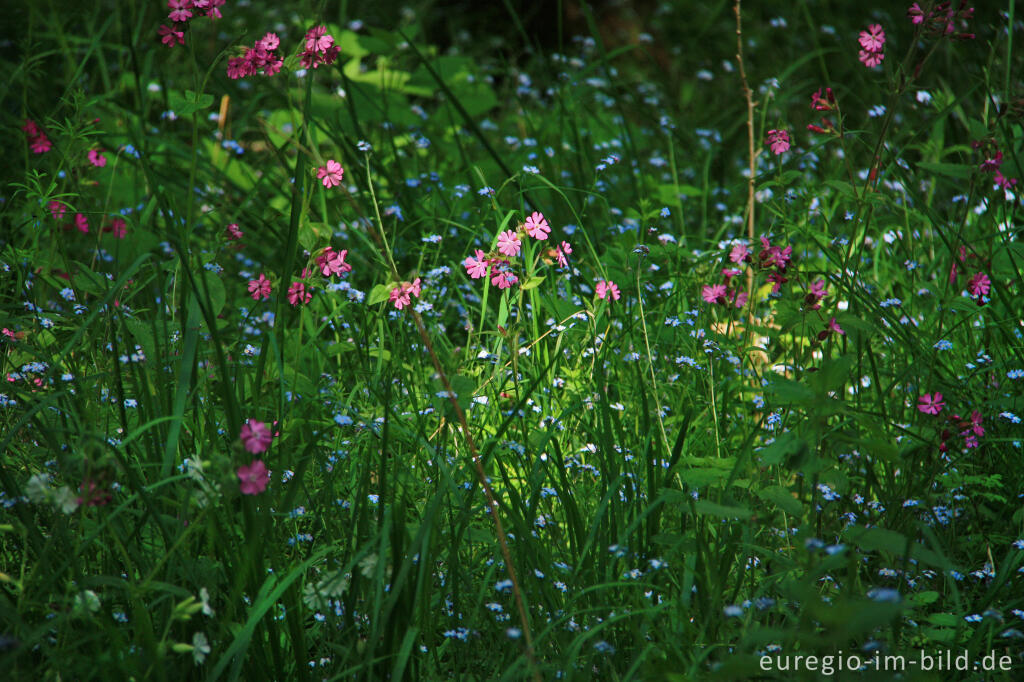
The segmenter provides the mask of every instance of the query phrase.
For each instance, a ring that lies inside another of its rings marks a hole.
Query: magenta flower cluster
[[[205,16],[215,20],[222,17],[219,8],[225,4],[225,0],[168,0],[167,6],[170,10],[167,18],[172,22],[171,26],[161,25],[158,31],[162,43],[169,47],[184,44],[184,31],[187,27],[189,21],[200,16]]]
[[[267,33],[264,37],[256,41],[252,48],[247,48],[243,56],[228,59],[227,74],[231,79],[238,79],[261,73],[266,76],[272,76],[279,72],[283,65],[283,59],[275,52],[280,45],[280,38],[274,33]]]
[[[551,232],[550,225],[541,212],[533,211],[516,230],[504,230],[498,237],[496,250],[489,253],[475,248],[474,254],[465,258],[463,264],[472,280],[490,276],[492,285],[505,290],[519,281],[513,270],[512,259],[520,255],[524,236],[540,241],[546,241]],[[547,256],[560,267],[568,267],[568,257],[572,252],[572,248],[567,242],[563,241],[547,251]]]
[[[869,26],[867,31],[861,31],[859,35],[859,43],[861,48],[858,55],[859,60],[868,68],[872,68],[881,64],[884,58],[884,54],[883,50],[886,39],[885,33],[880,24],[874,24]]]

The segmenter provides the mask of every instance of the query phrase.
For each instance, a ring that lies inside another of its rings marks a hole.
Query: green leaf
[[[543,276],[534,276],[521,286],[521,289],[525,291],[533,289],[540,285],[544,281],[545,277]]]
[[[368,300],[368,305],[373,305],[380,303],[389,299],[391,291],[394,289],[394,285],[390,283],[375,285],[371,290]]]
[[[704,500],[700,500],[695,503],[695,508],[698,514],[714,516],[723,518],[740,519],[748,519],[753,515],[751,511],[743,507],[737,507],[727,506]]]
[[[944,557],[916,542],[911,541],[904,535],[895,531],[881,528],[866,528],[853,526],[847,529],[842,535],[866,551],[884,551],[897,556],[906,556],[939,568],[945,568],[949,563]]]
[[[226,301],[226,291],[223,283],[219,276],[213,272],[204,270],[202,273],[202,283],[199,284],[200,290],[196,293],[207,296],[207,301],[214,316],[218,315],[224,308]]]
[[[809,387],[799,382],[776,375],[770,379],[765,391],[773,394],[776,398],[776,402],[781,404],[804,403],[808,403],[814,401],[817,397],[816,393]]]
[[[803,511],[803,506],[800,501],[794,498],[789,490],[781,486],[771,486],[758,491],[757,495],[763,500],[773,504],[785,512],[793,516],[801,516]]]
[[[968,179],[974,171],[974,166],[962,164],[945,163],[937,162],[918,162],[917,166],[921,170],[935,174],[962,180]]]
[[[183,96],[176,91],[171,91],[168,98],[170,109],[180,116],[189,115],[199,110],[207,108],[213,104],[214,99],[212,95],[197,93],[191,90],[186,90]]]

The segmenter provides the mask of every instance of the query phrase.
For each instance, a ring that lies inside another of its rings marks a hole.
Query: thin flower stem
[[[741,12],[741,0],[736,0],[734,8],[736,18],[737,60],[747,111],[748,155],[749,169],[747,207],[747,235],[752,245],[755,235],[755,182],[756,158],[754,128],[754,112],[755,104],[745,71],[743,56]],[[747,267],[746,278],[748,301],[748,318],[747,333],[749,334],[754,322],[753,311],[753,297],[754,273],[752,267]]]
[[[458,402],[449,380],[436,354],[420,314],[416,311],[414,306],[408,306],[418,332],[456,415],[459,426],[473,462],[475,471],[484,493],[489,514],[493,521],[507,573],[513,585],[513,592],[526,646],[525,654],[530,665],[533,679],[540,682],[541,678],[534,654],[532,636],[527,612],[523,600],[519,582],[499,513],[499,508],[470,431],[465,414]],[[395,281],[400,281],[400,276],[391,254],[384,230],[371,176],[368,155],[366,161],[368,184],[377,220],[376,225],[383,243],[384,258]]]

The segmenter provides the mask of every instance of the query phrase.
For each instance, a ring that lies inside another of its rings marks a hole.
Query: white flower
[[[24,491],[31,502],[38,504],[46,501],[50,492],[50,475],[45,473],[40,473],[32,476],[25,485]]]
[[[204,615],[211,617],[215,614],[214,609],[210,606],[209,601],[210,596],[207,587],[202,587],[199,595],[202,606],[202,611]]]
[[[211,652],[208,640],[203,632],[196,632],[193,637],[192,641],[193,651],[193,657],[196,665],[199,665],[203,663],[207,654]]]
[[[67,486],[63,486],[55,492],[53,501],[59,507],[63,513],[70,515],[76,511],[79,505],[79,500],[77,495]]]

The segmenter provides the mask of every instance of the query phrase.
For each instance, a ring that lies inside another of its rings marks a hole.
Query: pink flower
[[[306,40],[305,49],[308,52],[322,52],[327,50],[333,45],[334,41],[333,37],[326,33],[326,27],[321,25],[311,28],[305,35]]]
[[[736,308],[743,308],[746,304],[748,300],[748,294],[745,292],[738,292],[740,293],[732,292],[732,298],[733,302]]]
[[[225,236],[229,241],[233,241],[242,239],[244,233],[240,229],[237,223],[231,223],[226,226],[225,231]]]
[[[108,227],[103,230],[106,232],[111,232],[117,239],[124,239],[126,235],[126,223],[121,217],[114,217]]]
[[[702,297],[707,303],[712,304],[723,302],[725,300],[727,293],[727,289],[725,284],[716,284],[714,285],[705,285],[702,290]]]
[[[265,300],[269,299],[271,292],[271,282],[261,273],[257,279],[250,280],[248,284],[248,290],[251,296],[255,300]]]
[[[30,149],[33,153],[40,154],[46,153],[48,151],[52,148],[52,142],[42,133],[38,136],[30,139]]]
[[[324,276],[338,275],[342,275],[352,270],[352,266],[344,261],[347,254],[347,250],[343,250],[339,252],[334,251],[331,247],[327,247],[321,255],[317,259],[317,264]]]
[[[173,47],[177,44],[184,45],[184,35],[183,31],[172,28],[165,25],[161,25],[157,33],[161,36],[161,42],[169,47]]]
[[[602,280],[597,283],[596,288],[596,294],[598,299],[605,299],[607,296],[616,301],[620,299],[620,294],[619,289],[615,283],[611,281],[606,281]]]
[[[525,220],[525,227],[528,235],[532,238],[539,240],[546,240],[548,235],[551,231],[550,227],[547,221],[541,213],[535,211]]]
[[[491,282],[493,286],[497,286],[501,290],[509,288],[518,281],[517,277],[510,270],[508,261],[491,261],[494,266],[491,270]]]
[[[925,13],[916,1],[907,9],[907,15],[913,24],[922,24],[925,19]]]
[[[839,325],[834,317],[832,317],[823,330],[818,333],[817,338],[819,341],[823,341],[829,337],[832,333],[836,333],[840,335],[845,335],[845,331]]]
[[[486,257],[486,255],[481,249],[475,249],[475,256],[469,256],[464,260],[463,264],[469,275],[472,279],[477,279],[485,276],[487,272],[487,268],[489,261]]]
[[[805,296],[805,304],[808,305],[811,310],[816,310],[820,309],[820,302],[827,294],[825,287],[825,281],[820,279],[813,283]]]
[[[873,68],[881,64],[884,58],[884,53],[877,51],[879,52],[860,50],[858,54],[858,58],[867,68]]]
[[[968,290],[971,295],[977,297],[988,295],[991,287],[991,282],[988,276],[984,273],[978,272],[969,281],[967,287]]]
[[[169,20],[173,22],[185,22],[192,17],[191,9],[193,5],[192,0],[168,0],[167,5],[171,10],[168,16]]]
[[[279,37],[274,33],[267,33],[258,43],[259,47],[269,52],[276,50],[280,43]]]
[[[823,98],[821,87],[812,95],[812,100],[811,105],[813,109],[820,111],[830,111],[835,108],[836,101],[832,89],[829,87],[825,89],[825,94]]]
[[[498,237],[498,248],[499,252],[506,256],[513,257],[519,254],[521,246],[521,242],[517,234],[511,230],[506,230]]]
[[[28,138],[38,137],[38,136],[43,134],[37,124],[32,119],[26,119],[25,123],[22,128]]]
[[[569,243],[563,240],[560,245],[555,250],[555,258],[558,264],[558,266],[563,268],[568,267],[568,261],[566,256],[572,254],[572,249]]]
[[[240,432],[240,440],[247,451],[254,454],[258,454],[266,451],[272,440],[272,435],[265,423],[250,419],[242,426]]]
[[[874,24],[869,26],[867,31],[861,31],[859,35],[859,43],[864,50],[873,52],[877,52],[882,50],[886,40],[885,32],[879,24]]]
[[[392,290],[389,297],[390,301],[394,303],[395,307],[400,310],[411,303],[411,296],[419,297],[421,289],[421,278],[416,278],[412,283],[406,282],[402,282]]]
[[[269,482],[269,472],[262,460],[255,460],[248,466],[242,466],[238,468],[237,473],[240,483],[240,490],[242,494],[249,495],[256,495],[264,492]]]
[[[62,203],[54,200],[47,203],[47,209],[51,212],[51,216],[56,220],[62,219],[66,211],[66,206]]]
[[[926,414],[937,415],[941,412],[945,405],[942,394],[937,392],[932,395],[924,394],[920,397],[918,407],[919,411]]]
[[[790,140],[789,133],[784,130],[773,130],[767,132],[767,142],[772,152],[776,155],[782,154],[790,149]]]
[[[729,260],[734,263],[738,264],[751,258],[751,253],[746,244],[737,244],[730,250]]]
[[[85,233],[89,231],[87,218],[81,213],[76,213],[74,220],[75,225],[80,232]]]
[[[986,172],[993,173],[998,171],[1003,159],[1003,153],[998,149],[992,158],[987,158],[981,163],[979,167],[982,172]]]
[[[995,185],[1004,190],[1009,190],[1018,183],[1017,178],[1008,178],[1002,174],[1001,170],[996,170],[994,174],[993,181]]]
[[[103,167],[106,165],[107,161],[106,157],[103,156],[100,150],[94,149],[89,151],[87,155],[90,163],[97,167]]]
[[[328,188],[339,185],[342,179],[344,170],[339,163],[332,159],[327,161],[326,167],[320,167],[317,172],[317,176],[322,182],[324,187]]]
[[[973,410],[970,419],[971,429],[976,436],[983,436],[985,432],[982,424],[983,418],[980,412],[976,410]]]
[[[307,291],[303,282],[299,281],[295,281],[290,286],[287,293],[287,297],[290,304],[296,307],[302,304],[309,303],[313,295]]]

